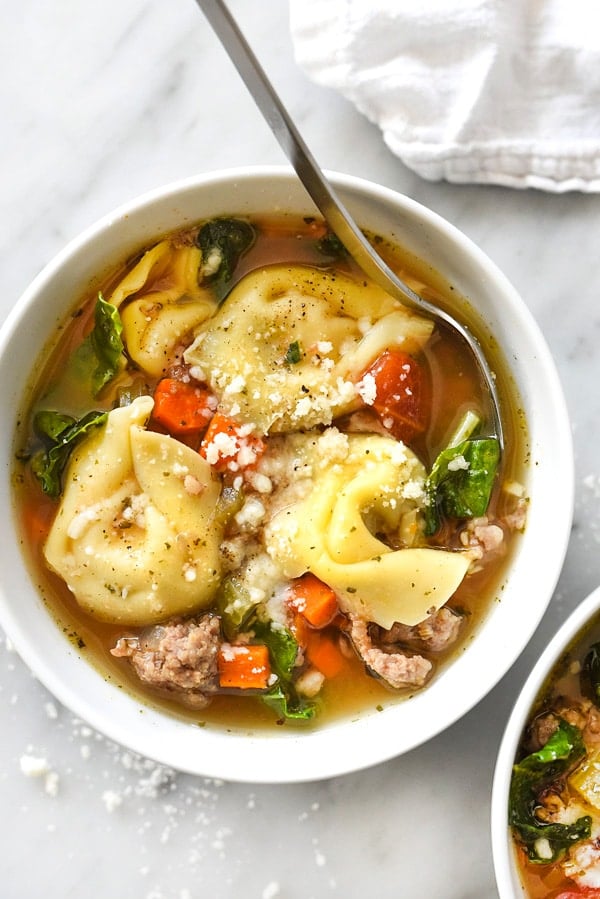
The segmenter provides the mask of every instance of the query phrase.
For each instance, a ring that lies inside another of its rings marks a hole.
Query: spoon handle
[[[287,112],[260,64],[222,0],[196,0],[237,70],[262,114],[295,170],[301,182],[333,231],[362,270],[390,294],[422,310],[425,303],[411,288],[399,279],[379,256],[367,240],[324,175]],[[438,310],[431,305],[430,314],[437,314]]]
[[[487,384],[492,406],[493,429],[502,450],[504,445],[499,396],[494,375],[476,338],[465,325],[453,318],[450,314],[419,296],[392,271],[368,241],[326,178],[298,131],[256,57],[238,27],[223,0],[195,0],[232,61],[263,116],[296,172],[301,182],[331,229],[363,272],[388,293],[408,306],[441,320],[459,333],[472,350]]]

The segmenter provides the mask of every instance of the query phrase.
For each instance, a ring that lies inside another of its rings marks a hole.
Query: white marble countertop
[[[0,646],[0,797],[3,812],[0,848],[0,895],[5,899],[126,896],[130,899],[228,899],[242,895],[256,899],[320,899],[370,896],[440,899],[495,899],[488,824],[493,767],[502,729],[527,670],[569,611],[600,582],[600,494],[598,356],[600,318],[598,301],[600,197],[426,183],[412,174],[387,150],[378,131],[338,95],[311,84],[293,62],[285,2],[230,1],[232,8],[322,166],[375,180],[429,205],[466,232],[508,274],[539,322],[553,353],[564,384],[576,442],[576,519],[564,570],[548,612],[525,653],[497,687],[469,715],[423,747],[374,769],[325,782],[286,786],[253,786],[211,782],[171,772],[133,757],[90,730],[54,701],[3,641]],[[88,6],[66,1],[22,0],[3,17],[0,116],[2,143],[0,311],[2,319],[30,280],[67,241],[114,206],[150,188],[199,172],[237,165],[285,162],[284,157],[192,0],[109,0]],[[19,762],[27,755],[45,759],[55,778],[26,777]]]

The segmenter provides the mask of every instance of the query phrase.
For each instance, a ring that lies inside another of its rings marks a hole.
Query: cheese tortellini
[[[173,360],[174,351],[181,338],[210,316],[216,307],[216,302],[208,289],[199,286],[199,270],[202,260],[201,249],[191,245],[176,246],[169,240],[164,240],[146,252],[140,261],[117,286],[110,297],[111,304],[119,308],[123,325],[123,338],[129,355],[142,370],[153,377],[159,377]]]
[[[375,284],[355,281],[350,275],[299,265],[272,265],[246,275],[211,319],[197,330],[196,340],[185,353],[185,360],[205,374],[225,413],[257,426],[264,432],[288,432],[330,423],[334,418],[351,411],[357,404],[356,381],[364,369],[386,348],[400,347],[412,354],[423,346],[431,335],[433,323],[412,314]]]
[[[144,429],[153,407],[152,397],[140,397],[127,407],[112,410],[105,425],[83,441],[74,452],[66,475],[64,495],[43,551],[49,566],[65,580],[80,605],[97,619],[131,625],[153,623],[172,616],[190,613],[211,604],[220,579],[219,546],[221,532],[214,515],[221,487],[209,464],[197,452],[168,436]]]
[[[461,553],[423,547],[394,549],[376,535],[384,534],[398,544],[403,517],[423,507],[424,467],[410,450],[392,439],[378,435],[346,435],[347,451],[345,457],[329,465],[319,462],[318,440],[308,451],[314,459],[311,488],[299,500],[282,506],[266,529],[266,549],[288,577],[296,577],[309,570],[335,590],[343,609],[389,629],[395,621],[413,626],[442,606],[456,590],[470,565],[468,559]]]

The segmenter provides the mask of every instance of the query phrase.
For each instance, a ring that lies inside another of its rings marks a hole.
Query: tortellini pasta
[[[144,429],[153,407],[152,397],[140,397],[127,407],[112,410],[105,425],[83,441],[74,452],[66,475],[64,495],[44,549],[48,565],[65,580],[80,605],[97,619],[126,624],[150,624],[174,615],[187,614],[210,605],[220,578],[219,547],[221,533],[214,516],[221,486],[207,462],[197,453],[171,437]]]
[[[309,570],[337,591],[343,611],[354,614],[387,628],[397,621],[409,625],[417,624],[445,603],[455,591],[466,573],[470,563],[464,554],[424,547],[394,549],[378,538],[378,533],[399,539],[403,517],[422,507],[425,472],[417,457],[406,447],[385,436],[349,434],[347,457],[330,465],[313,465],[312,488],[298,500],[282,507],[266,527],[266,549],[288,577],[296,577]]]
[[[217,305],[209,290],[199,286],[198,273],[202,259],[200,249],[191,245],[176,246],[169,240],[164,240],[146,252],[140,261],[117,286],[110,297],[110,302],[120,310],[123,327],[123,338],[129,355],[143,371],[154,377],[159,377],[173,360],[174,350],[181,338],[210,316]]]
[[[363,370],[386,348],[400,346],[409,353],[414,353],[426,343],[432,331],[432,323],[413,314],[373,283],[358,282],[348,275],[300,265],[272,265],[246,275],[211,319],[198,329],[196,339],[184,356],[185,360],[205,374],[219,399],[220,407],[228,414],[256,425],[264,432],[287,432],[331,423],[333,418],[351,411],[357,404],[356,381]]]

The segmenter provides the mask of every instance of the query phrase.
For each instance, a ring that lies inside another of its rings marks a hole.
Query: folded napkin
[[[600,3],[596,0],[345,0],[290,0],[290,22],[296,60],[313,80],[338,90],[381,129],[387,145],[404,163],[426,179],[499,184],[515,187],[532,187],[553,191],[600,191]]]

